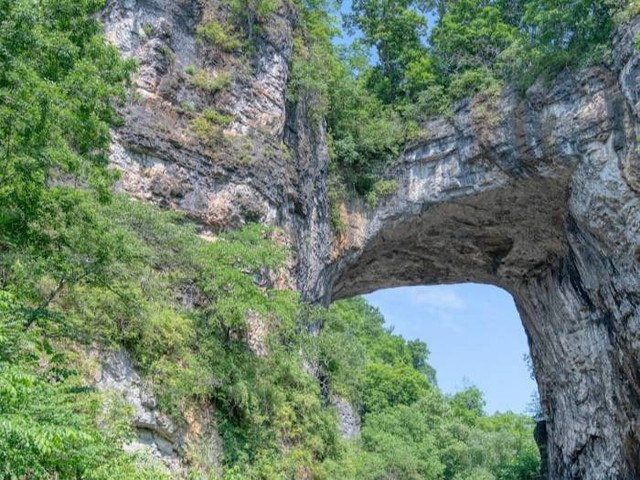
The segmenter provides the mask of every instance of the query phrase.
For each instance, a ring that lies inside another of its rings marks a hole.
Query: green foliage
[[[122,478],[141,479],[158,479],[167,478],[157,467],[142,458],[125,454],[121,447],[132,438],[130,407],[115,398],[109,398],[88,387],[78,367],[77,355],[63,345],[31,331],[25,331],[22,324],[25,306],[15,295],[3,290],[0,295],[0,476],[9,479],[29,478],[38,479],[58,478],[115,480]]]
[[[188,80],[189,84],[196,87],[213,94],[226,89],[231,85],[233,79],[231,72],[220,72],[214,76],[204,69],[198,69],[192,66],[188,66],[184,71],[191,76]]]
[[[279,0],[224,0],[230,7],[233,14],[233,18],[245,32],[248,38],[249,42],[253,42],[257,34],[259,34],[261,25],[267,22],[272,15],[276,12],[280,5]]]
[[[4,258],[2,277],[8,290],[2,295],[3,321],[0,331],[0,351],[10,353],[19,348],[24,334],[45,342],[52,337],[84,342],[127,347],[151,385],[162,409],[176,418],[203,403],[214,404],[220,415],[218,424],[225,443],[226,464],[237,465],[257,479],[267,471],[294,471],[332,453],[338,442],[336,423],[330,410],[323,408],[318,382],[304,372],[299,352],[299,300],[295,294],[262,289],[254,279],[268,269],[277,269],[287,257],[287,252],[274,244],[267,229],[258,225],[220,237],[213,243],[199,238],[191,225],[182,225],[179,216],[117,196],[108,204],[100,204],[91,193],[73,192],[76,202],[73,219],[65,219],[57,231],[67,239],[68,250],[55,259],[34,250],[19,250]],[[85,461],[83,452],[72,441],[82,442],[93,453],[95,436],[112,448],[95,461],[106,465],[122,443],[102,434],[97,425],[101,402],[97,395],[85,417],[62,416],[72,422],[83,420],[78,437],[53,437],[53,442],[66,452],[78,452],[69,462]],[[247,349],[248,317],[264,322],[272,336],[264,338],[267,356],[261,357]],[[38,450],[24,460],[35,465],[37,461],[48,462],[49,451]],[[6,452],[17,455],[18,441],[12,432]],[[48,372],[35,372],[38,385],[47,385]],[[289,444],[297,454],[285,455],[279,446]],[[64,471],[57,464],[42,468],[50,472]],[[86,381],[75,376],[78,387],[86,391]],[[62,393],[48,389],[43,396],[58,396]],[[6,461],[18,469],[15,456]],[[63,392],[77,384],[59,385]],[[28,394],[35,402],[39,397],[32,390]],[[139,478],[127,473],[118,478]],[[132,472],[134,459],[126,460]],[[125,415],[116,416],[127,426]],[[86,460],[88,470],[96,465]]]
[[[613,28],[613,14],[617,9],[616,3],[620,6],[622,2],[613,2],[590,0],[571,0],[560,5],[552,0],[531,0],[526,3],[523,19],[524,23],[536,29],[535,33],[532,37],[532,43],[546,54],[552,57],[563,50],[580,54],[580,49],[603,43],[608,40]]]
[[[35,234],[31,222],[48,213],[44,211],[50,206],[47,185],[58,177],[73,182],[89,183],[105,195],[115,175],[114,171],[106,169],[109,140],[109,126],[116,121],[114,101],[124,98],[124,85],[133,67],[132,63],[120,60],[117,50],[103,41],[100,24],[94,19],[104,2],[95,0],[18,0],[0,2],[0,106],[0,157],[0,244],[12,244],[19,238]],[[39,230],[40,237],[47,237],[45,231]]]
[[[121,97],[132,66],[105,44],[95,17],[103,2],[86,0],[0,0],[1,106],[0,227],[0,477],[12,479],[166,479],[152,460],[125,453],[121,446],[132,439],[131,410],[117,394],[91,389],[91,365],[86,355],[87,346],[129,350],[162,408],[180,424],[194,408],[213,410],[224,445],[224,479],[414,479],[418,478],[528,480],[535,478],[539,461],[529,418],[510,414],[485,416],[480,391],[471,388],[448,399],[438,391],[424,342],[408,342],[384,328],[384,318],[361,298],[336,303],[329,309],[301,305],[297,293],[267,286],[289,257],[272,230],[256,224],[205,241],[185,218],[107,191],[114,176],[106,167],[110,127],[116,119],[112,105]],[[387,2],[395,10],[368,24],[372,44],[386,53],[385,65],[370,69],[359,54],[348,56],[331,45],[332,24],[324,4],[308,3],[301,14],[309,35],[296,38],[291,99],[312,102],[319,121],[326,116],[331,137],[333,209],[350,188],[377,200],[393,193],[398,186],[378,177],[424,118],[412,108],[413,98],[427,102],[462,78],[460,92],[483,79],[474,76],[484,68],[473,63],[439,83],[439,59],[426,53],[419,40],[425,22],[417,17],[417,4]],[[346,442],[340,439],[329,395],[342,395],[364,416],[361,438]],[[266,22],[278,4],[269,2],[232,4],[251,40],[255,25]],[[196,134],[217,136],[233,118],[209,108],[193,119]],[[215,93],[230,81],[187,67],[193,85]],[[205,23],[198,32],[203,41],[220,44],[217,27]],[[478,28],[494,28],[492,6]],[[361,2],[358,12],[371,7]]]
[[[438,445],[437,431],[434,431],[434,424],[425,410],[418,411],[418,406],[400,405],[396,408],[392,408],[373,416],[368,417],[361,433],[362,439],[362,446],[366,453],[365,458],[369,459],[370,465],[363,465],[363,478],[383,478],[393,474],[396,478],[409,479],[437,479],[444,478],[445,467],[440,456]],[[425,408],[429,407],[429,397],[425,397],[419,406]]]
[[[567,2],[548,0],[511,1],[507,0],[357,0],[352,3],[352,11],[344,20],[350,29],[363,35],[346,49],[332,45],[331,38],[336,32],[331,6],[321,2],[300,2],[303,31],[296,40],[290,83],[290,98],[303,103],[311,112],[314,125],[326,119],[330,137],[334,179],[342,182],[344,188],[334,188],[334,192],[342,192],[342,197],[332,202],[333,229],[339,229],[337,206],[353,192],[366,196],[372,205],[377,202],[374,187],[386,168],[401,154],[404,145],[424,135],[422,127],[434,115],[450,116],[453,102],[479,93],[495,95],[507,83],[515,84],[522,92],[541,76],[550,79],[564,68],[574,68],[610,61],[609,39],[616,22],[626,21],[639,12],[637,0],[574,0]],[[436,16],[435,25],[427,32],[427,13]],[[376,52],[376,63],[369,62],[371,48]]]
[[[332,137],[331,151],[333,160],[342,174],[343,179],[349,187],[364,195],[371,191],[384,167],[396,159],[401,152],[401,146],[406,138],[406,128],[400,115],[391,108],[385,106],[376,98],[368,94],[362,82],[350,78],[346,75],[336,77],[336,82],[330,85],[331,105],[341,105],[340,109],[331,109],[328,118],[330,133]]]
[[[228,24],[223,24],[216,20],[210,20],[197,26],[196,31],[197,37],[205,44],[222,49],[223,51],[232,52],[237,50],[243,47],[243,42],[237,36],[229,26]]]
[[[280,6],[279,0],[224,0],[224,4],[228,5],[230,13],[228,21],[222,22],[215,19],[210,19],[197,26],[196,34],[201,43],[206,46],[216,48],[225,52],[237,52],[241,50],[245,54],[253,51],[255,38],[262,32],[262,25],[268,21]]]
[[[627,22],[635,17],[640,14],[640,0],[630,0],[621,3],[623,4],[621,8],[614,9],[614,13],[613,17],[615,25],[619,25]]]
[[[421,91],[416,94],[414,101],[403,107],[404,114],[408,121],[414,122],[419,126],[423,125],[429,120],[438,116],[451,117],[450,104],[451,100],[446,91],[445,87],[441,85],[432,85]]]
[[[222,126],[226,126],[230,125],[233,121],[233,115],[229,115],[223,114],[216,110],[212,109],[205,109],[203,112],[203,117],[207,120],[213,124]]]
[[[0,363],[0,473],[3,478],[12,479],[24,478],[45,479],[56,477],[70,479],[157,479],[169,478],[156,468],[146,468],[132,456],[125,455],[121,445],[132,437],[130,418],[126,408],[110,402],[108,411],[102,411],[103,400],[101,396],[86,390],[83,383],[73,376],[60,378],[59,360],[54,358],[54,363],[47,372],[31,373],[24,367]],[[57,381],[46,381],[47,376],[59,377]],[[96,420],[99,416],[102,420],[99,428]]]
[[[204,117],[200,116],[191,120],[191,128],[194,135],[205,144],[218,144],[224,140],[223,132],[220,126],[212,123]]]
[[[429,84],[431,79],[431,63],[421,39],[427,33],[427,18],[422,14],[428,10],[429,2],[421,0],[384,0],[380,1],[356,0],[352,4],[353,14],[348,16],[349,24],[363,32],[365,45],[376,48],[379,59],[379,65],[372,68],[368,73],[367,83],[380,99],[386,102],[396,101],[402,96],[406,96],[412,88],[425,83]]]
[[[223,114],[213,109],[205,109],[201,116],[192,119],[191,124],[193,132],[201,141],[208,143],[219,143],[224,140],[223,129],[228,126],[233,122],[233,116]]]
[[[365,76],[355,77],[354,72],[366,64],[364,50],[358,47],[350,55],[333,45],[331,39],[337,31],[331,16],[322,4],[313,3],[302,6],[302,14],[306,32],[294,40],[294,55],[289,82],[289,99],[304,104],[315,126],[326,119],[330,136],[330,151],[332,162],[333,224],[340,226],[338,207],[346,195],[355,190],[364,196],[370,191],[383,168],[399,156],[401,146],[407,137],[408,127],[403,121],[401,115],[370,92]]]
[[[321,378],[327,378],[330,390],[346,397],[364,413],[360,438],[348,444],[340,456],[325,459],[320,470],[326,478],[365,479],[395,478],[404,480],[428,478],[450,480],[468,479],[533,480],[538,476],[539,456],[532,434],[534,422],[528,417],[511,413],[486,416],[483,411],[484,403],[481,392],[473,386],[447,399],[434,385],[434,373],[427,363],[428,350],[422,341],[407,342],[384,328],[384,317],[362,299],[357,298],[333,304],[318,338],[313,340],[316,350],[306,349],[305,354],[319,366]]]
[[[340,177],[335,174],[331,174],[329,178],[327,192],[330,211],[330,219],[332,230],[334,233],[340,236],[344,235],[347,231],[347,225],[342,217],[342,203],[345,196],[344,185]]]
[[[427,378],[411,366],[404,364],[390,366],[388,365],[372,363],[366,366],[364,373],[366,379],[364,387],[363,397],[364,413],[378,412],[397,405],[409,405],[417,401],[429,387]]]
[[[308,110],[310,118],[315,126],[329,113],[329,100],[330,84],[327,80],[327,73],[331,74],[339,65],[336,58],[332,55],[333,51],[330,41],[332,27],[316,15],[309,15],[309,27],[314,35],[314,41],[310,44],[306,43],[303,37],[294,38],[293,55],[288,87],[288,96],[290,100],[302,102]]]
[[[366,198],[367,203],[370,208],[375,208],[378,204],[380,200],[390,196],[394,194],[398,188],[397,181],[393,180],[377,180],[373,185],[370,191],[367,193]]]
[[[430,353],[426,345],[427,344],[420,340],[416,339],[407,342],[407,347],[411,356],[413,368],[425,375],[431,384],[436,385],[436,372],[427,362]]]
[[[196,105],[192,102],[183,102],[181,105],[182,110],[189,113],[193,113],[197,112],[197,109]]]
[[[194,228],[177,215],[117,195],[105,205],[89,192],[72,191],[75,202],[71,219],[64,217],[56,228],[69,248],[54,259],[36,250],[20,249],[3,258],[0,336],[0,396],[8,391],[6,435],[5,461],[8,469],[23,469],[22,455],[28,441],[37,446],[25,461],[50,475],[57,472],[70,478],[161,478],[154,469],[123,453],[119,447],[131,435],[127,413],[115,402],[112,414],[105,414],[103,397],[87,388],[85,377],[70,370],[77,358],[65,359],[65,341],[123,346],[131,352],[157,398],[161,409],[179,420],[186,411],[213,405],[224,447],[224,464],[228,478],[299,478],[300,474],[332,479],[337,472],[346,479],[407,478],[466,478],[481,467],[490,478],[532,479],[538,464],[529,424],[521,416],[502,422],[483,415],[478,390],[462,392],[449,401],[436,390],[424,343],[407,341],[385,329],[382,315],[360,298],[337,303],[328,310],[301,306],[295,293],[264,288],[255,280],[267,270],[275,271],[287,259],[287,252],[275,244],[270,230],[256,224],[210,241],[198,237]],[[361,440],[343,444],[317,378],[333,392],[349,399],[365,415]],[[246,346],[256,321],[267,327],[260,356]],[[12,392],[26,382],[28,401]],[[28,379],[13,374],[10,364],[27,370]],[[308,334],[309,326],[325,323],[318,336]],[[8,388],[3,388],[3,373],[10,372]],[[31,322],[34,306],[39,306],[39,314]],[[303,364],[315,366],[314,377]],[[11,408],[23,409],[17,418]],[[43,432],[44,440],[32,440]]]
[[[441,67],[448,73],[460,72],[470,69],[491,68],[498,54],[513,42],[517,37],[518,33],[516,27],[508,23],[497,3],[486,0],[462,0],[454,2],[446,2],[446,10],[444,14],[439,20],[431,35],[430,40]]]
[[[142,30],[146,39],[148,39],[152,36],[154,31],[154,27],[151,25],[145,24],[144,26],[143,24]]]
[[[464,98],[470,94],[474,94],[479,92],[490,93],[497,93],[502,86],[501,81],[486,69],[472,69],[453,76],[449,88],[449,95],[452,100],[458,100]]]
[[[473,424],[475,420],[484,415],[484,409],[485,403],[482,392],[475,387],[470,387],[452,396],[450,400],[451,405],[458,418],[471,424]]]

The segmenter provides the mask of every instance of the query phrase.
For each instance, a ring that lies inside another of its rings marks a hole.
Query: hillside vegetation
[[[292,92],[315,107],[317,116],[326,118],[330,137],[332,165],[332,197],[334,205],[354,194],[366,196],[368,204],[374,206],[381,197],[394,191],[381,177],[386,168],[399,157],[404,146],[424,135],[424,122],[435,116],[451,117],[456,102],[471,95],[498,96],[504,87],[509,87],[521,94],[537,80],[549,81],[562,71],[611,64],[611,36],[617,25],[640,13],[640,2],[636,0],[571,0],[560,2],[553,0],[353,0],[350,14],[343,15],[334,11],[331,3],[318,0],[305,2],[301,6],[305,22],[292,71]],[[357,38],[348,45],[336,45],[332,40],[342,25]],[[337,213],[334,217],[334,229],[339,232],[344,228]]]
[[[95,365],[86,360],[88,348],[128,349],[163,410],[179,425],[193,408],[213,411],[223,443],[222,472],[207,469],[196,451],[184,453],[192,478],[257,479],[535,479],[540,459],[532,437],[533,420],[516,414],[485,415],[481,391],[471,388],[448,398],[438,390],[425,343],[405,340],[384,328],[381,314],[358,297],[326,308],[303,305],[294,291],[263,281],[284,271],[289,255],[277,231],[256,224],[206,241],[184,217],[109,191],[118,174],[107,168],[110,127],[119,123],[115,111],[135,67],[105,43],[96,14],[104,6],[101,0],[0,0],[0,345],[0,477],[10,479],[161,479],[169,476],[155,460],[123,451],[122,446],[134,437],[130,407],[91,383]],[[605,59],[608,35],[626,3],[579,0],[559,4],[548,0],[496,2],[473,0],[428,3],[356,1],[349,22],[364,33],[363,46],[376,48],[380,62],[374,65],[331,44],[334,27],[328,6],[311,2],[299,5],[304,21],[297,43],[290,95],[317,107],[314,113],[327,119],[332,140],[335,187],[338,194],[352,187],[373,201],[393,188],[377,181],[377,168],[392,160],[426,114],[447,112],[451,100],[480,90],[491,92],[515,71],[527,71],[527,77]],[[260,33],[259,25],[278,5],[240,1],[229,4],[238,21],[227,30],[203,27],[199,33],[235,49],[247,47]],[[362,434],[351,440],[341,439],[333,397],[346,398],[362,417]],[[249,316],[268,326],[261,355],[248,347]],[[435,7],[439,20],[427,44],[424,12]],[[311,334],[313,325],[324,325],[317,335]]]

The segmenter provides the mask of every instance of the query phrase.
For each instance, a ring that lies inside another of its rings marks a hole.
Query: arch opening
[[[475,116],[473,103],[464,104],[455,114],[452,123],[440,120],[428,125],[429,136],[410,148],[386,174],[398,184],[395,193],[372,210],[356,199],[343,206],[342,219],[348,227],[315,281],[302,273],[309,296],[329,302],[392,287],[442,285],[473,282],[497,286],[512,294],[527,337],[548,435],[549,478],[558,479],[640,479],[640,379],[640,264],[638,260],[640,201],[625,169],[629,148],[635,148],[628,131],[614,116],[620,95],[606,75],[591,73],[576,84],[573,78],[555,87],[571,95],[558,95],[556,91],[519,103],[511,97],[502,97],[490,122]]]
[[[529,354],[528,342],[511,295],[503,289],[483,284],[455,284],[424,287],[403,287],[379,290],[364,297],[369,303],[380,310],[385,319],[385,325],[407,340],[417,339],[426,343],[429,351],[429,363],[435,369],[438,387],[445,394],[452,395],[472,384],[483,392],[486,404],[485,411],[489,414],[508,411],[536,415],[537,388],[526,359]]]

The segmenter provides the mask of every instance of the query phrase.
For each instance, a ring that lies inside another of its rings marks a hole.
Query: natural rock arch
[[[139,98],[123,108],[126,125],[115,132],[111,163],[124,172],[119,187],[144,200],[185,211],[207,229],[233,228],[252,218],[287,230],[296,259],[293,278],[305,299],[325,302],[387,286],[473,281],[498,285],[513,294],[529,338],[535,371],[548,424],[550,479],[640,479],[640,164],[637,138],[640,133],[640,57],[633,45],[640,28],[638,19],[620,30],[614,39],[614,65],[561,76],[549,87],[537,84],[521,100],[514,92],[461,104],[451,121],[437,120],[426,126],[429,136],[410,147],[386,176],[398,182],[398,191],[372,211],[359,200],[342,207],[347,233],[337,238],[331,234],[327,194],[328,150],[322,126],[312,125],[304,101],[291,105],[286,94],[296,12],[284,7],[272,17],[256,47],[256,60],[242,82],[234,82],[218,100],[236,118],[227,132],[243,146],[251,146],[251,162],[237,162],[231,150],[209,148],[192,137],[181,102],[210,105],[210,96],[189,88],[183,69],[205,56],[198,48],[194,30],[204,13],[198,0],[109,0],[103,16],[107,35],[126,56],[135,57],[141,65],[135,82]],[[142,32],[145,25],[155,27],[150,40]],[[205,62],[210,71],[219,70],[217,63]]]
[[[524,101],[505,93],[499,100],[479,99],[460,106],[451,122],[440,120],[428,124],[429,137],[410,148],[387,176],[398,182],[398,191],[371,212],[361,202],[344,207],[343,218],[350,226],[325,273],[325,298],[338,299],[385,287],[473,281],[497,285],[512,293],[528,337],[549,436],[550,479],[640,479],[640,206],[637,147],[638,107],[638,58],[625,56],[617,77],[607,70],[593,69],[576,76],[565,74],[549,89],[538,86],[529,90]]]

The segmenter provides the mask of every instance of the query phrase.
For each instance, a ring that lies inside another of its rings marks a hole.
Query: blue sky
[[[364,297],[372,304],[379,308],[394,331],[409,340],[417,338],[426,342],[431,353],[429,362],[436,370],[439,387],[446,393],[453,393],[470,384],[475,385],[483,391],[487,402],[486,411],[490,413],[509,410],[520,413],[526,412],[536,385],[531,379],[523,357],[528,351],[526,337],[512,298],[506,291],[492,286],[475,284],[408,287],[377,291]]]

